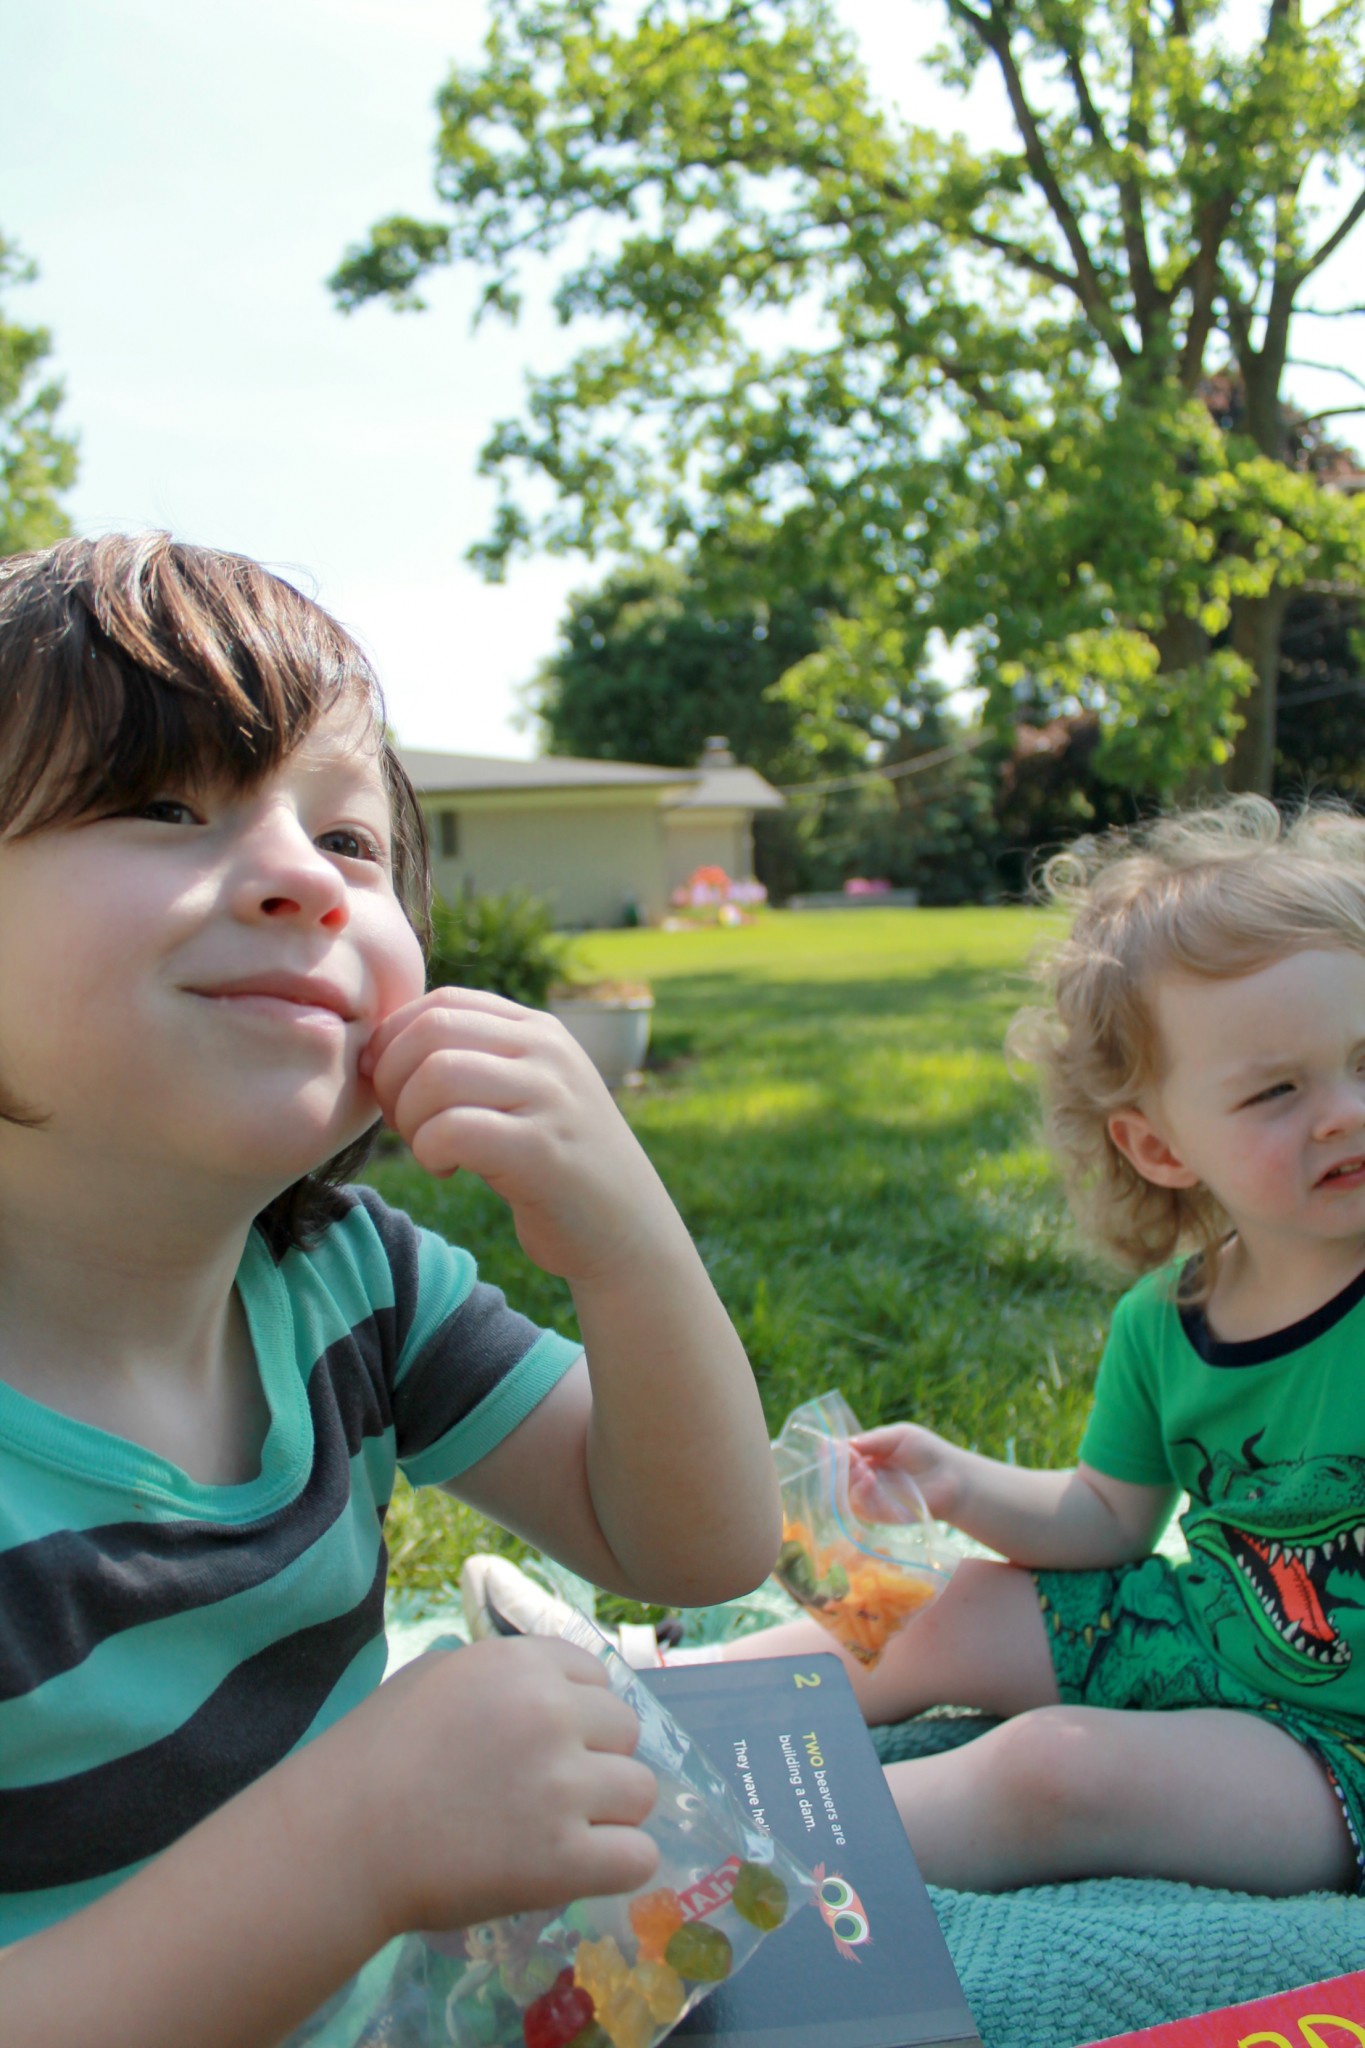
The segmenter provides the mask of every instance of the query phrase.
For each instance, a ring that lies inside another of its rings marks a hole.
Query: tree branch
[[[1003,256],[1020,267],[1038,275],[1052,283],[1071,292],[1084,303],[1084,297],[1078,278],[1021,246],[981,228],[969,224],[963,230],[971,239]]]
[[[1302,282],[1316,271],[1336,250],[1365,215],[1365,189],[1361,190],[1352,206],[1337,227],[1327,239],[1299,270],[1298,281]],[[1345,309],[1360,312],[1362,308]]]
[[[1304,306],[1296,307],[1297,316],[1329,319],[1344,317],[1355,317],[1365,315],[1365,304],[1330,309]]]
[[[1290,241],[1290,228],[1306,168],[1303,164],[1284,190],[1276,194],[1274,205],[1275,247],[1270,298],[1265,314],[1260,351],[1249,354],[1243,362],[1250,430],[1263,452],[1280,457],[1283,439],[1280,391],[1287,354],[1294,299],[1301,282],[1301,271],[1281,254]],[[1272,0],[1272,12],[1287,5],[1289,0]]]
[[[1063,52],[1065,66],[1083,121],[1097,147],[1105,154],[1119,200],[1123,237],[1136,316],[1144,344],[1150,340],[1160,300],[1152,274],[1146,236],[1140,185],[1131,173],[1119,175],[1116,154],[1090,90],[1084,68],[1083,53],[1072,30],[1072,22],[1064,15],[1054,17],[1048,24]],[[1138,89],[1138,51],[1136,36],[1131,41],[1130,114]],[[1130,134],[1142,125],[1130,120]]]
[[[1287,358],[1286,367],[1306,368],[1340,376],[1350,381],[1365,392],[1365,379],[1355,373],[1339,365],[1324,363],[1296,357]]]
[[[1129,171],[1117,179],[1122,215],[1124,237],[1137,316],[1145,347],[1150,342],[1156,318],[1170,306],[1155,284],[1151,265],[1141,181]],[[1135,144],[1145,152],[1149,138],[1146,121],[1136,112],[1141,86],[1141,44],[1145,39],[1145,23],[1141,34],[1135,23],[1130,40],[1129,112],[1125,138],[1130,147]]]
[[[1110,303],[1091,258],[1074,211],[1063,192],[1044,145],[1011,48],[1007,23],[996,7],[985,21],[961,0],[947,0],[951,12],[970,27],[997,60],[1023,143],[1028,167],[1064,237],[1075,266],[1075,291],[1119,371],[1127,371],[1136,358]]]
[[[1220,269],[1218,280],[1227,310],[1228,320],[1239,361],[1252,353],[1251,309],[1241,298],[1232,282]]]
[[[1233,201],[1229,194],[1208,202],[1201,210],[1198,250],[1170,290],[1172,301],[1188,283],[1192,293],[1192,304],[1179,366],[1180,381],[1185,390],[1192,390],[1202,373],[1205,348],[1213,326],[1214,310],[1221,280],[1219,259],[1222,241],[1232,215]]]
[[[1365,405],[1346,405],[1326,409],[1293,421],[1296,429],[1334,417],[1346,415],[1356,415],[1365,413]]]

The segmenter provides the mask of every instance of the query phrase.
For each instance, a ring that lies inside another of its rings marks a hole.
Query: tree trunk
[[[1228,773],[1229,787],[1235,791],[1270,795],[1273,780],[1280,639],[1287,602],[1287,592],[1275,588],[1263,598],[1234,600],[1230,636],[1230,646],[1250,664],[1257,680],[1242,707],[1245,723],[1236,741]]]
[[[1159,652],[1161,672],[1168,674],[1176,674],[1197,666],[1206,659],[1209,651],[1209,638],[1203,627],[1193,618],[1180,615],[1166,621],[1153,636]]]

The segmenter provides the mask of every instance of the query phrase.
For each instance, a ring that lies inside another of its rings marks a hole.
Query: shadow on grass
[[[792,1033],[830,1025],[896,1019],[916,1041],[929,1032],[951,1032],[947,1044],[999,1051],[1008,1019],[1028,999],[1029,985],[1023,977],[1003,977],[999,969],[964,963],[946,965],[920,975],[849,980],[760,979],[748,972],[673,977],[657,985],[654,1031],[661,1061],[699,1052],[728,1050],[738,1040],[757,1033],[786,1042]]]

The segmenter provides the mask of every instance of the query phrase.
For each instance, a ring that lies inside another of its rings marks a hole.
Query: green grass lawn
[[[1116,1284],[1076,1252],[1048,1160],[1037,1142],[1030,1089],[1007,1073],[1001,1048],[1008,1017],[1029,996],[1024,962],[1044,928],[1037,912],[1012,909],[775,913],[738,930],[604,932],[577,942],[580,966],[595,974],[649,979],[657,993],[651,1072],[622,1106],[681,1208],[750,1353],[773,1430],[797,1401],[839,1387],[865,1424],[909,1415],[994,1455],[1036,1463],[1072,1460]],[[435,1185],[404,1157],[379,1160],[369,1176],[387,1199],[475,1250],[482,1268],[528,1315],[574,1330],[567,1289],[526,1265],[502,1205],[469,1177]],[[443,1497],[401,1495],[391,1516],[392,1578],[400,1586],[449,1582],[469,1548],[490,1546],[488,1525]]]

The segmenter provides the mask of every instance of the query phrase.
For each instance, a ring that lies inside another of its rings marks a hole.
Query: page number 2
[[[794,1677],[794,1685],[798,1688],[812,1688],[821,1686],[821,1677],[818,1673],[810,1674],[796,1673]]]

